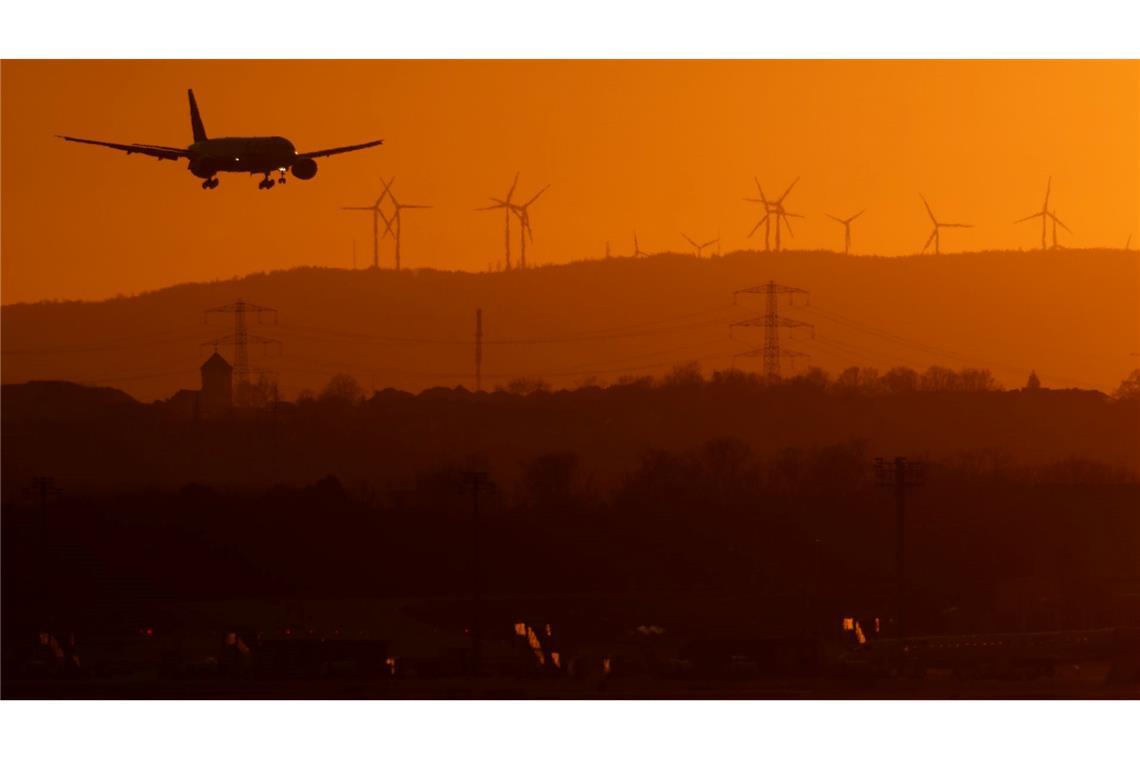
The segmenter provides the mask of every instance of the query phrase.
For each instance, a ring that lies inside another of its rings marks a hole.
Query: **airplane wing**
[[[122,144],[61,135],[57,136],[66,141],[96,145],[123,151],[128,154],[137,153],[155,157],[161,160],[175,160],[189,156],[185,149],[163,146],[140,144]]]
[[[366,143],[320,150],[297,154],[297,158],[316,158],[365,149],[383,144],[383,140],[375,140]]]

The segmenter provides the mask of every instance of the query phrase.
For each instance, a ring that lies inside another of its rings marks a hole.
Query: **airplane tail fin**
[[[188,90],[190,116],[194,142],[206,141],[207,137],[193,91],[193,89]]]

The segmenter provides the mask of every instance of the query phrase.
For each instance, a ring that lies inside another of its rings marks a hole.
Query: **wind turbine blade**
[[[920,193],[920,198],[921,198],[930,218],[935,225],[939,224],[933,213],[927,201],[924,196]]]
[[[700,246],[702,249],[719,241],[719,238],[717,238],[704,243]]]
[[[1053,221],[1069,232],[1073,231],[1065,225],[1054,213],[1050,212],[1049,216]]]
[[[341,207],[341,210],[349,210],[372,211],[378,211],[374,206],[368,206],[366,207]]]
[[[971,228],[975,225],[970,224],[956,223],[941,223],[937,226],[941,227],[952,228]]]
[[[844,220],[829,213],[825,213],[825,215],[834,220],[842,224],[848,223]]]
[[[511,199],[516,188],[519,177],[519,172],[517,172],[506,196],[506,202],[510,202]]]
[[[1037,212],[1021,219],[1016,220],[1014,223],[1021,223],[1037,217],[1044,216],[1046,212]]]
[[[937,234],[937,228],[931,233],[931,234],[922,248],[920,253],[925,253],[935,238]]]
[[[532,198],[523,204],[523,207],[527,207],[535,202],[550,186],[549,184],[538,191]]]
[[[767,204],[768,202],[765,194],[759,181],[757,177],[754,177],[754,181],[757,187],[759,193],[761,197],[761,201]]]
[[[798,176],[788,187],[782,195],[777,199],[776,203],[782,203],[783,201],[787,197],[798,182],[800,178]]]
[[[1051,175],[1047,182],[1047,188],[1043,205],[1043,212],[1048,212],[1048,204],[1050,196],[1051,190]]]
[[[433,207],[429,205],[409,204],[399,204],[396,208],[403,209],[429,209]]]
[[[789,234],[794,238],[794,233],[791,225],[787,218],[787,214],[780,214],[777,220],[782,220],[786,227]]]
[[[847,219],[845,223],[850,223],[865,213],[866,209],[864,209]]]
[[[688,242],[693,246],[695,247],[699,247],[697,243],[684,233],[681,233],[682,235],[686,240]]]
[[[758,221],[749,233],[748,236],[750,238],[754,235],[759,228],[768,221],[768,217],[766,216],[759,221]]]

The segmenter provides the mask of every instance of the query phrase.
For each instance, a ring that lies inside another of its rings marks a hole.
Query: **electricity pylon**
[[[239,406],[248,405],[250,392],[248,350],[248,343],[253,342],[263,344],[280,344],[279,340],[250,334],[247,328],[247,314],[256,313],[260,324],[264,313],[273,313],[273,323],[277,324],[277,309],[255,305],[240,299],[235,302],[205,310],[205,319],[208,323],[210,313],[232,313],[234,317],[234,332],[203,344],[204,345],[230,345],[234,347],[235,403]]]
[[[808,291],[770,281],[763,285],[734,291],[734,304],[739,294],[763,294],[766,298],[766,307],[764,315],[730,323],[730,330],[735,327],[764,327],[764,343],[762,348],[743,355],[759,355],[763,357],[763,372],[766,382],[778,382],[781,376],[781,357],[795,358],[809,356],[801,352],[780,348],[780,328],[796,329],[803,328],[809,329],[814,338],[814,324],[779,316],[779,296],[788,294],[790,303],[794,304],[794,299],[798,293],[808,297]]]

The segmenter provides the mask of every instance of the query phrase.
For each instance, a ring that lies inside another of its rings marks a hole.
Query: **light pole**
[[[906,598],[906,490],[923,484],[924,476],[924,465],[920,462],[912,462],[903,457],[895,457],[891,463],[881,458],[875,458],[874,465],[876,484],[881,487],[891,488],[895,491],[896,509],[896,586],[895,617],[896,637],[902,638],[905,632],[904,621],[907,621]]]

